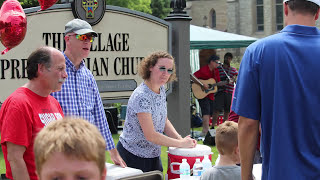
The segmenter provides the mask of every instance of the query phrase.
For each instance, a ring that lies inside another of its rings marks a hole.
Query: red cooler
[[[205,155],[209,155],[209,159],[211,160],[211,153],[212,155],[211,148],[208,146],[199,144],[194,148],[179,148],[169,147],[168,156],[168,162],[167,179],[173,179],[180,178],[179,169],[180,164],[182,163],[182,159],[187,159],[188,164],[190,165],[190,169],[192,169],[194,164],[196,160],[196,158],[200,158],[201,162],[203,160],[204,156]]]

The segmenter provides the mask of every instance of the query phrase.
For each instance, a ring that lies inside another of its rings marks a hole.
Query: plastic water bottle
[[[212,167],[212,163],[211,162],[208,155],[204,155],[204,159],[202,161],[203,168],[203,172],[201,173],[205,173],[204,172]]]
[[[182,163],[181,163],[179,168],[180,174],[180,178],[183,179],[188,179],[190,176],[190,166],[187,162],[187,159],[182,159]]]
[[[195,176],[199,178],[200,178],[201,174],[202,176],[203,168],[202,163],[201,163],[199,158],[197,158],[195,163],[193,167],[193,176]]]

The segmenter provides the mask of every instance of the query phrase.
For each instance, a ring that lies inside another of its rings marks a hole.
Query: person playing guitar
[[[220,79],[223,80],[230,80],[228,81],[230,82],[223,86],[219,87],[218,91],[215,95],[214,109],[214,113],[213,118],[218,119],[218,117],[221,111],[225,112],[224,113],[224,119],[223,121],[227,120],[229,116],[231,103],[233,90],[234,89],[235,81],[237,77],[238,73],[237,69],[233,67],[231,67],[231,62],[233,58],[233,55],[229,52],[227,52],[224,57],[224,61],[223,65],[217,68],[219,71]]]
[[[207,65],[202,67],[197,71],[193,74],[196,78],[204,80],[213,79],[216,81],[214,82],[219,82],[220,80],[219,72],[217,68],[220,64],[219,59],[220,59],[217,55],[213,55],[208,59],[208,63]],[[209,120],[210,118],[213,114],[213,109],[214,93],[209,93],[207,96],[202,99],[198,99],[201,109],[203,121],[203,127],[201,135],[202,136],[206,135],[209,129]],[[210,85],[206,83],[201,83],[193,78],[192,78],[194,82],[198,84],[207,91],[210,87]],[[213,125],[216,122],[212,122]]]

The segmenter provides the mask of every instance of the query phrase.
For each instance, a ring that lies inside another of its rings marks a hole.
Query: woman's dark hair
[[[51,64],[51,49],[48,47],[42,47],[40,48],[39,48],[30,54],[30,55],[27,60],[27,71],[28,79],[31,80],[37,77],[38,65],[39,64],[43,64],[46,68],[50,68]]]

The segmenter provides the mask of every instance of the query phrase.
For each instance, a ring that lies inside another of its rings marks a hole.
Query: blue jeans
[[[117,145],[117,149],[119,153],[122,158],[126,163],[128,167],[139,169],[143,171],[143,172],[147,172],[156,170],[163,171],[162,163],[160,157],[152,158],[142,158],[135,155],[126,150],[123,146],[120,141],[119,141]]]

